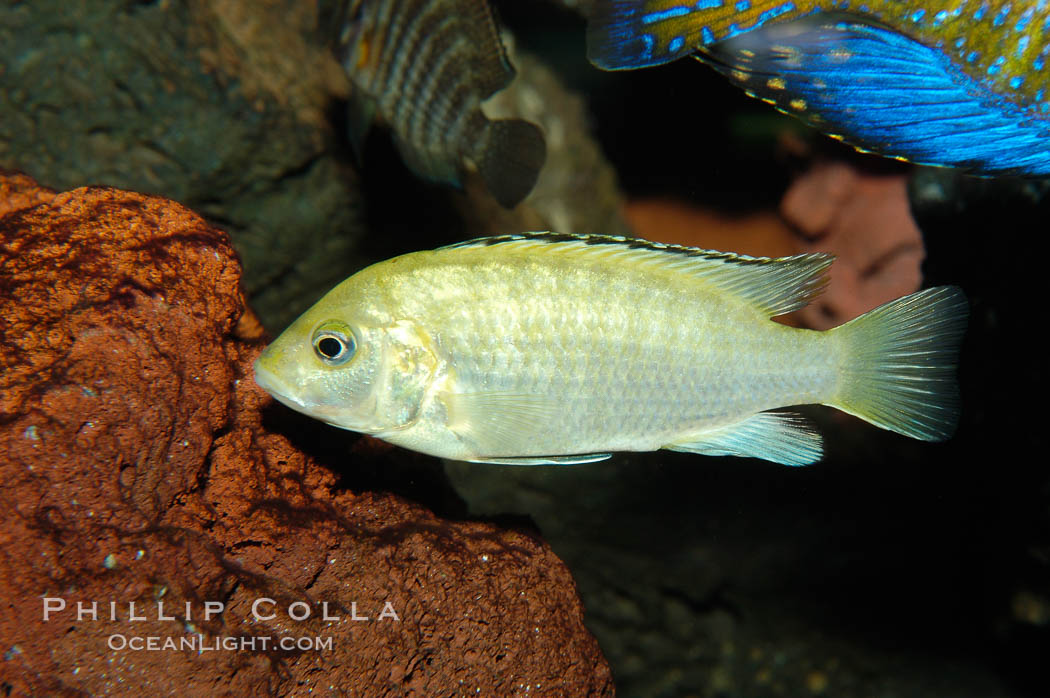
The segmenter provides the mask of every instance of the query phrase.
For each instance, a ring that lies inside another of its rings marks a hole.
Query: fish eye
[[[322,362],[331,366],[342,365],[352,358],[356,350],[356,342],[352,333],[348,328],[339,325],[325,324],[316,330],[313,336],[312,343],[315,353]]]

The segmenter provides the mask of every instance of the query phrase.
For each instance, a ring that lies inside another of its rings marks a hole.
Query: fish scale
[[[481,282],[467,286],[462,296],[444,299],[450,306],[476,309],[466,323],[430,311],[430,321],[442,328],[434,339],[443,353],[453,357],[457,389],[467,393],[484,390],[544,396],[552,400],[565,395],[576,405],[545,426],[547,432],[540,455],[562,452],[567,448],[598,449],[612,437],[613,449],[631,444],[651,431],[653,421],[661,424],[660,436],[723,423],[728,415],[811,401],[815,391],[828,391],[829,369],[818,387],[808,385],[804,394],[789,394],[793,369],[777,368],[777,357],[789,353],[805,361],[805,351],[797,330],[763,322],[748,332],[721,332],[719,343],[701,341],[713,329],[701,318],[733,312],[728,302],[682,293],[671,299],[654,294],[648,303],[639,303],[641,283],[632,277],[612,279],[558,269],[565,280],[543,278],[547,271],[533,268],[510,269],[496,262],[488,269],[470,270]],[[454,268],[434,271],[433,287],[461,288],[464,272]],[[522,357],[514,371],[485,369],[492,354]],[[494,327],[499,342],[477,344],[477,338],[493,327],[495,317],[514,317],[509,327]],[[633,405],[608,398],[633,391],[645,401]],[[675,321],[684,315],[701,319],[693,328]],[[580,434],[591,432],[593,441],[580,443]],[[421,299],[418,289],[407,286],[405,292]],[[551,299],[543,303],[519,300],[539,297]],[[748,356],[749,362],[732,361],[736,356]],[[586,317],[568,317],[587,310]],[[564,328],[564,333],[552,332],[550,328]],[[400,299],[410,308],[410,298]]]
[[[704,334],[715,334],[707,318],[732,313],[732,302],[679,290],[645,292],[644,278],[627,273],[613,275],[575,267],[572,259],[514,268],[498,260],[480,266],[428,268],[425,279],[403,285],[392,300],[410,317],[427,315],[427,321],[441,328],[434,338],[442,355],[453,356],[457,391],[470,394],[482,390],[569,400],[587,408],[572,409],[545,427],[544,452],[559,452],[586,430],[578,416],[602,426],[594,444],[615,434],[619,445],[639,438],[633,425],[647,417],[663,424],[662,433],[672,433],[722,422],[728,414],[808,401],[813,389],[798,398],[781,392],[790,381],[775,365],[784,352],[799,355],[804,349],[795,339],[799,331],[764,321],[751,332],[720,332],[718,342],[702,341]],[[607,399],[633,390],[648,398],[633,411],[624,411],[628,404]],[[512,357],[521,361],[512,371],[486,369],[492,355]],[[660,375],[675,375],[675,382],[654,390],[645,385]],[[447,313],[431,308],[424,300],[439,293]],[[743,375],[754,376],[760,367],[765,377],[744,382]],[[682,316],[697,318],[693,327],[677,321]],[[742,353],[752,359],[747,364],[731,360]],[[500,339],[478,343],[488,333]],[[695,389],[708,384],[711,395]],[[643,293],[648,302],[638,303]]]
[[[369,267],[336,287],[283,333],[256,361],[256,380],[282,402],[338,426],[373,434],[392,443],[443,457],[493,463],[580,463],[606,458],[609,452],[669,449],[715,455],[748,455],[797,466],[820,458],[820,437],[797,416],[769,410],[800,404],[826,403],[903,434],[929,440],[946,439],[956,421],[955,388],[951,373],[966,314],[965,302],[957,288],[941,287],[900,299],[831,332],[814,332],[772,322],[769,317],[802,306],[822,288],[830,256],[813,254],[777,259],[755,258],[612,237],[533,234],[490,238],[428,252],[413,253]]]

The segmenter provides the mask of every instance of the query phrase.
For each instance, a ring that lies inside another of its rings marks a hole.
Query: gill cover
[[[428,335],[410,321],[398,321],[382,330],[382,360],[372,391],[375,401],[375,415],[382,431],[397,431],[411,426],[418,418],[438,367],[438,362]]]

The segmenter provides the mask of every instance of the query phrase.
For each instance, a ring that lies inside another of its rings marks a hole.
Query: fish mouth
[[[273,372],[264,367],[261,362],[266,354],[262,354],[253,365],[255,382],[268,393],[278,402],[296,411],[319,420],[331,426],[367,434],[378,434],[382,432],[391,430],[368,424],[357,425],[348,423],[347,418],[337,406],[314,402],[293,396],[293,392],[290,386]]]
[[[335,427],[368,433],[373,433],[367,430],[348,426],[338,421],[331,407],[307,401],[292,395],[292,391],[289,386],[272,372],[260,365],[261,357],[254,363],[254,381],[277,401],[293,410],[307,415]]]
[[[309,408],[303,401],[292,396],[289,387],[270,371],[260,365],[261,357],[253,365],[255,382],[275,399],[282,404],[297,411],[306,412]]]

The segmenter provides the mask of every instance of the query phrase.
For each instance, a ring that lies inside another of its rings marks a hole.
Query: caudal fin
[[[837,393],[827,404],[854,415],[880,427],[926,441],[944,441],[954,433],[959,413],[958,389],[955,374],[960,342],[967,323],[968,305],[961,288],[951,286],[942,286],[918,292],[881,306],[835,330],[841,337],[844,347],[843,373]]]
[[[524,120],[508,119],[487,122],[481,133],[474,159],[488,189],[502,206],[511,209],[527,196],[534,186],[546,157],[546,148],[543,134],[537,126]]]

